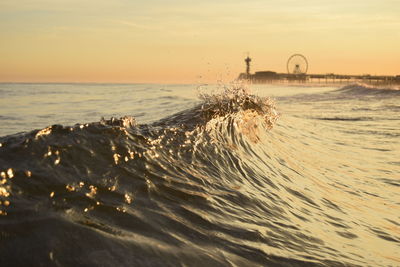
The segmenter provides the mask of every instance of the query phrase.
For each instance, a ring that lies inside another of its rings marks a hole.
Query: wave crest
[[[384,86],[370,85],[362,83],[355,83],[357,84],[353,84],[345,86],[335,91],[338,92],[344,93],[348,95],[363,96],[374,95],[385,96],[400,95],[400,87],[398,86]]]
[[[237,113],[247,111],[252,111],[250,112],[245,112],[248,117],[251,112],[254,116],[256,114],[263,117],[268,129],[271,129],[277,120],[279,115],[275,107],[275,104],[273,100],[267,97],[261,97],[250,94],[248,89],[242,86],[233,86],[229,87],[224,87],[224,90],[220,93],[212,94],[202,93],[200,96],[203,101],[202,108],[203,115],[207,121],[212,118],[225,116],[229,114]]]

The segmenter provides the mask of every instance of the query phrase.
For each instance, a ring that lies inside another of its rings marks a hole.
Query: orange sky
[[[231,81],[245,69],[244,58],[248,51],[253,59],[252,71],[265,70],[286,72],[286,60],[293,53],[305,54],[309,62],[309,73],[377,74],[400,75],[400,0],[339,0],[335,1],[311,0],[306,1],[282,0],[251,0],[245,1],[229,0],[192,2],[180,0],[149,0],[144,3],[131,0],[104,1],[70,0],[1,0],[0,5],[0,82],[122,82],[185,83]]]

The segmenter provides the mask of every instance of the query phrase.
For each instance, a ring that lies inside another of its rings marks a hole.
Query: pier
[[[272,71],[258,71],[253,74],[250,73],[250,66],[251,58],[249,57],[245,58],[246,66],[246,72],[239,75],[238,80],[246,80],[252,83],[307,83],[330,84],[347,84],[359,82],[375,85],[400,85],[400,75],[395,76],[381,75],[371,75],[367,74],[363,75],[349,75],[329,73],[325,74],[307,74],[308,66],[308,61],[302,54],[294,54],[287,60],[287,73],[279,73]]]

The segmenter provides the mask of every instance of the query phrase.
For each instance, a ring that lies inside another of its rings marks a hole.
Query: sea
[[[327,85],[305,84],[245,84],[241,83],[176,85],[165,84],[37,84],[1,83],[0,88],[0,266],[318,266],[400,266],[400,89],[392,86],[375,86],[363,84],[335,84]]]

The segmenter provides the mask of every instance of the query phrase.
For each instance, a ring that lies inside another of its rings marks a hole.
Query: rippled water
[[[400,246],[400,90],[382,89],[359,85],[341,87],[313,87],[266,85],[253,85],[250,91],[238,85],[221,91],[212,86],[179,85],[1,84],[0,89],[0,166],[1,236],[0,265],[67,266],[71,265],[136,266],[281,266],[398,266]]]

